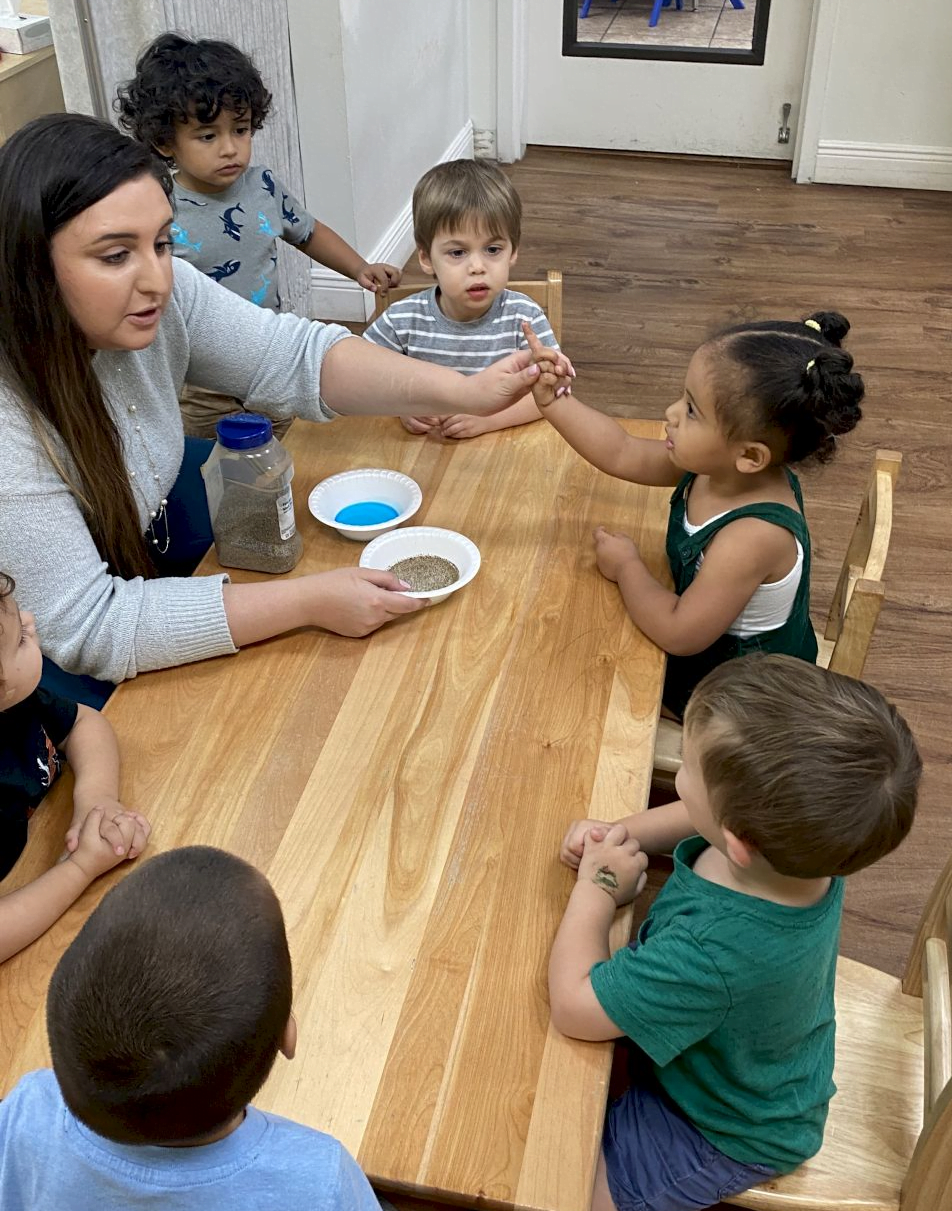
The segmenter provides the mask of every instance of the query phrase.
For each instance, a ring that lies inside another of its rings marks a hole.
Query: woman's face
[[[132,350],[146,348],[153,340],[172,289],[171,245],[169,230],[173,215],[161,185],[149,174],[123,184],[65,224],[51,239],[51,255],[56,279],[70,315],[86,337],[90,347],[97,350]]]

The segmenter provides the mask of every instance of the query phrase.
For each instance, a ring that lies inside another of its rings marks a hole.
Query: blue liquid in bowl
[[[342,524],[351,526],[378,525],[392,520],[398,516],[398,510],[388,504],[372,501],[362,501],[346,506],[336,513],[334,520]]]

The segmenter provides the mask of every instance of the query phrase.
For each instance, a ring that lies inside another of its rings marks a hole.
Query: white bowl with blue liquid
[[[356,469],[334,475],[318,483],[308,496],[308,509],[316,519],[351,540],[365,542],[402,524],[417,512],[422,502],[422,490],[413,479],[397,471],[384,469]]]

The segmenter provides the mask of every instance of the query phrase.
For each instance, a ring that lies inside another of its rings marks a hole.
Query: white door
[[[770,0],[764,65],[716,62],[600,57],[562,56],[563,0],[530,0],[526,43],[527,83],[527,139],[528,143],[670,153],[792,159],[810,34],[813,0]],[[615,17],[616,26],[624,10],[628,31],[642,18],[647,32],[650,6],[636,0],[619,0]],[[670,31],[680,19],[698,24],[691,0],[683,0],[683,11],[677,11],[673,0],[660,17]],[[601,0],[602,9],[591,8],[591,37],[613,13],[609,0]],[[784,103],[790,103],[790,143],[778,143]],[[582,37],[586,32],[586,21],[578,21]]]

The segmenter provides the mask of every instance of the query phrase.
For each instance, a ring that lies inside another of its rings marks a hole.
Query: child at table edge
[[[423,176],[414,189],[412,205],[415,242],[421,269],[436,280],[436,285],[391,304],[364,332],[364,338],[387,349],[471,375],[509,354],[527,347],[522,325],[528,323],[540,343],[549,349],[559,348],[545,313],[532,298],[507,288],[511,267],[516,263],[521,237],[522,201],[508,177],[497,166],[482,160],[457,160],[436,165]],[[537,421],[541,413],[529,394],[493,416],[401,417],[401,422],[410,433],[437,435],[457,440]]]
[[[119,800],[119,754],[112,726],[97,710],[59,697],[39,688],[43,660],[32,613],[17,609],[12,578],[0,572],[0,881],[12,870],[27,842],[29,819],[60,773],[64,756],[74,771],[73,816],[65,837],[65,858],[33,881],[0,897],[0,963],[45,933],[95,879],[124,860],[134,859],[146,846],[151,827],[141,814],[127,810]]]
[[[592,1211],[671,1211],[708,1206],[798,1165],[819,1150],[833,1085],[835,976],[844,877],[874,863],[902,842],[913,822],[922,767],[916,744],[904,720],[875,688],[792,657],[754,654],[722,664],[698,685],[685,713],[683,763],[676,780],[680,801],[611,823],[586,820],[570,826],[560,856],[579,872],[550,956],[549,987],[553,1023],[567,1035],[592,1040],[627,1036],[642,1050],[644,1072],[607,1114]],[[633,943],[609,957],[609,931],[616,909],[641,891],[648,855],[674,847],[674,869]]]
[[[727,329],[701,344],[690,360],[681,397],[666,410],[665,440],[632,437],[614,419],[581,403],[548,371],[532,388],[535,401],[551,424],[590,464],[622,480],[674,488],[665,543],[674,591],[652,576],[630,536],[595,529],[596,562],[602,575],[617,583],[630,618],[668,657],[663,703],[669,713],[680,718],[693,687],[719,662],[753,651],[781,652],[815,662],[818,648],[810,617],[811,547],[799,481],[790,466],[831,460],[839,438],[860,422],[864,385],[842,343],[850,323],[837,312],[817,312],[803,321],[750,321]],[[530,345],[541,359],[544,353],[527,331]]]
[[[27,1073],[0,1105],[0,1203],[6,1211],[31,1211],[39,1207],[94,1211],[131,1206],[176,1211],[280,1206],[283,1211],[380,1211],[372,1189],[350,1154],[333,1137],[249,1105],[268,1075],[279,1052],[292,1059],[298,1032],[291,1012],[292,971],[281,907],[267,880],[249,864],[216,848],[193,846],[169,851],[146,863],[107,893],[58,964],[49,986],[47,1021],[53,1068]]]

